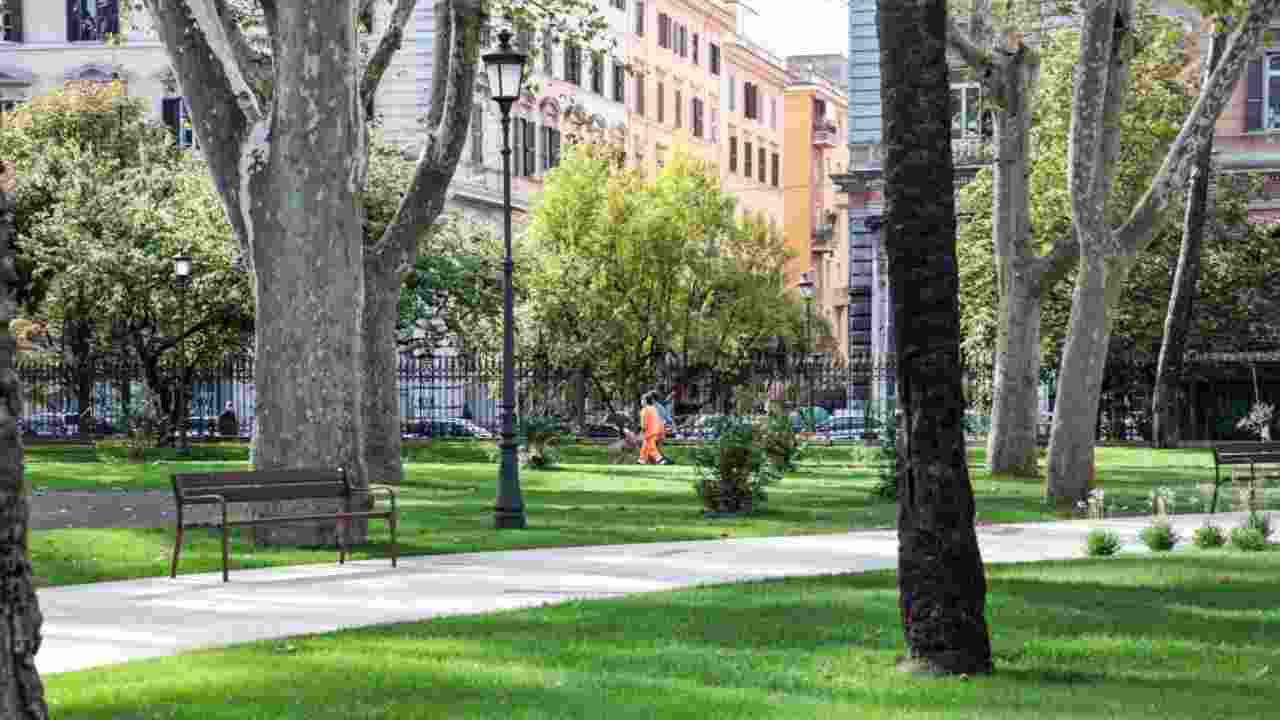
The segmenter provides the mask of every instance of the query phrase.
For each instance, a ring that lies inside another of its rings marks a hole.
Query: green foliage
[[[606,146],[579,145],[571,148],[558,168],[549,174],[518,260],[527,281],[527,299],[518,318],[524,354],[554,367],[590,370],[596,388],[625,403],[633,403],[643,389],[654,385],[659,364],[677,358],[681,367],[723,371],[744,355],[778,337],[797,338],[803,333],[804,307],[785,290],[782,271],[789,253],[778,230],[757,220],[735,218],[733,199],[722,190],[714,170],[700,162],[677,153],[652,182],[633,170],[617,169]]]
[[[1231,545],[1237,550],[1251,552],[1264,551],[1267,547],[1267,537],[1259,530],[1245,525],[1232,529],[1230,536]]]
[[[807,446],[799,442],[790,420],[787,416],[779,414],[769,415],[761,434],[761,442],[766,453],[771,462],[782,472],[792,471],[797,469],[796,463],[800,458]]]
[[[1264,539],[1269,540],[1273,530],[1270,519],[1270,515],[1266,513],[1260,513],[1252,510],[1244,522],[1243,527],[1254,530],[1260,533]]]
[[[1193,534],[1192,539],[1195,546],[1202,549],[1211,549],[1220,547],[1224,545],[1226,541],[1226,537],[1224,531],[1219,527],[1210,523],[1196,529]]]
[[[1121,539],[1115,532],[1103,529],[1095,529],[1088,534],[1086,542],[1086,553],[1091,557],[1104,557],[1111,556],[1117,553],[1121,547]]]
[[[748,418],[727,416],[713,419],[708,424],[716,435],[716,439],[694,449],[691,453],[697,476],[694,487],[706,510],[712,513],[739,515],[749,514],[762,507],[767,499],[766,487],[782,477],[778,467],[770,461],[761,441],[761,429]]]
[[[546,416],[526,416],[519,418],[516,429],[517,441],[527,454],[526,466],[532,469],[548,469],[554,467],[560,460],[559,446],[573,441],[573,435],[568,432],[559,419]]]
[[[1170,551],[1180,541],[1180,537],[1168,521],[1158,521],[1140,531],[1140,539],[1151,551]]]

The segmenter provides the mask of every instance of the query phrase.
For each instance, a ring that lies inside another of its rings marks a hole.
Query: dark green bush
[[[1261,551],[1266,549],[1267,545],[1266,537],[1259,529],[1246,526],[1241,526],[1232,530],[1230,537],[1231,543],[1234,548],[1243,551]]]
[[[1172,550],[1181,538],[1168,521],[1158,521],[1140,531],[1140,538],[1150,550],[1159,552]]]
[[[763,431],[748,419],[730,416],[716,419],[709,423],[716,439],[692,450],[691,454],[697,476],[694,483],[696,492],[709,512],[725,514],[749,514],[762,507],[767,499],[766,487],[781,478],[781,472],[769,459],[762,442]]]
[[[1196,529],[1193,534],[1193,542],[1198,548],[1205,549],[1210,549],[1220,547],[1224,545],[1226,541],[1226,537],[1224,532],[1220,527],[1211,524],[1208,524]]]
[[[548,469],[554,467],[560,460],[559,446],[574,440],[572,435],[558,418],[547,416],[527,416],[519,418],[516,429],[518,442],[526,456],[526,466],[532,469]]]
[[[1086,544],[1086,553],[1092,557],[1102,557],[1114,555],[1121,547],[1120,537],[1115,532],[1102,529],[1095,529],[1088,534]]]

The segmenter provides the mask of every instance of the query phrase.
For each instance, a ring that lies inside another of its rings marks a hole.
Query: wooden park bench
[[[171,578],[176,577],[184,530],[184,507],[199,505],[220,505],[220,525],[222,545],[222,571],[224,583],[228,581],[228,529],[234,527],[334,520],[338,522],[337,544],[340,564],[344,564],[347,553],[345,530],[350,521],[356,519],[386,519],[390,530],[392,567],[396,567],[398,559],[396,532],[398,516],[395,491],[388,486],[378,485],[362,488],[353,486],[345,469],[299,469],[188,474],[174,474],[172,478],[177,512],[176,534],[171,566]],[[228,503],[261,502],[331,498],[343,500],[342,510],[333,512],[312,512],[233,520],[228,520]],[[389,509],[353,510],[353,500],[365,497],[372,499],[374,491],[385,492],[390,502]]]
[[[1280,442],[1268,442],[1236,441],[1214,443],[1212,447],[1215,465],[1214,505],[1216,505],[1216,497],[1223,482],[1220,471],[1223,466],[1248,466],[1250,471],[1249,488],[1251,493],[1256,489],[1258,482],[1257,466],[1262,465],[1271,465],[1280,466]]]

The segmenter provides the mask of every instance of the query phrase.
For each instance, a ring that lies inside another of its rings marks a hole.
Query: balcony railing
[[[829,148],[836,147],[839,143],[837,136],[837,130],[835,126],[827,122],[820,121],[814,124],[813,135],[813,145],[816,147],[822,147]]]

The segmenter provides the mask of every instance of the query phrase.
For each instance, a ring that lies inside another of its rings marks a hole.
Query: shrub
[[[872,491],[875,496],[885,500],[894,501],[898,500],[898,454],[896,446],[896,422],[884,422],[883,425],[880,449],[881,461],[877,481]]]
[[[697,476],[694,483],[695,490],[709,512],[729,514],[749,514],[763,505],[767,499],[765,488],[781,477],[779,469],[769,460],[761,442],[762,430],[744,417],[722,417],[708,422],[715,435],[715,440],[693,449],[691,454]]]
[[[572,437],[557,418],[546,416],[529,416],[520,418],[517,425],[517,441],[527,454],[525,465],[532,469],[548,469],[554,467],[559,461],[559,446]]]
[[[1232,530],[1230,537],[1232,546],[1241,551],[1261,551],[1265,549],[1267,545],[1266,536],[1258,529],[1246,526],[1241,526]]]
[[[1178,534],[1167,521],[1158,521],[1140,531],[1140,538],[1150,550],[1158,552],[1171,550],[1181,539]]]
[[[1087,554],[1092,557],[1102,557],[1114,555],[1121,548],[1121,541],[1119,535],[1112,531],[1101,529],[1095,529],[1087,535],[1086,550]]]
[[[761,434],[761,444],[771,462],[782,472],[796,470],[796,463],[806,446],[799,443],[790,420],[786,415],[776,414],[769,417]]]
[[[1194,531],[1192,540],[1196,547],[1203,549],[1210,549],[1220,547],[1224,545],[1226,541],[1226,537],[1224,531],[1216,525],[1211,524],[1207,524]]]
[[[1269,539],[1272,533],[1270,518],[1268,514],[1252,511],[1244,523],[1243,527],[1256,530],[1262,535],[1264,541]]]

